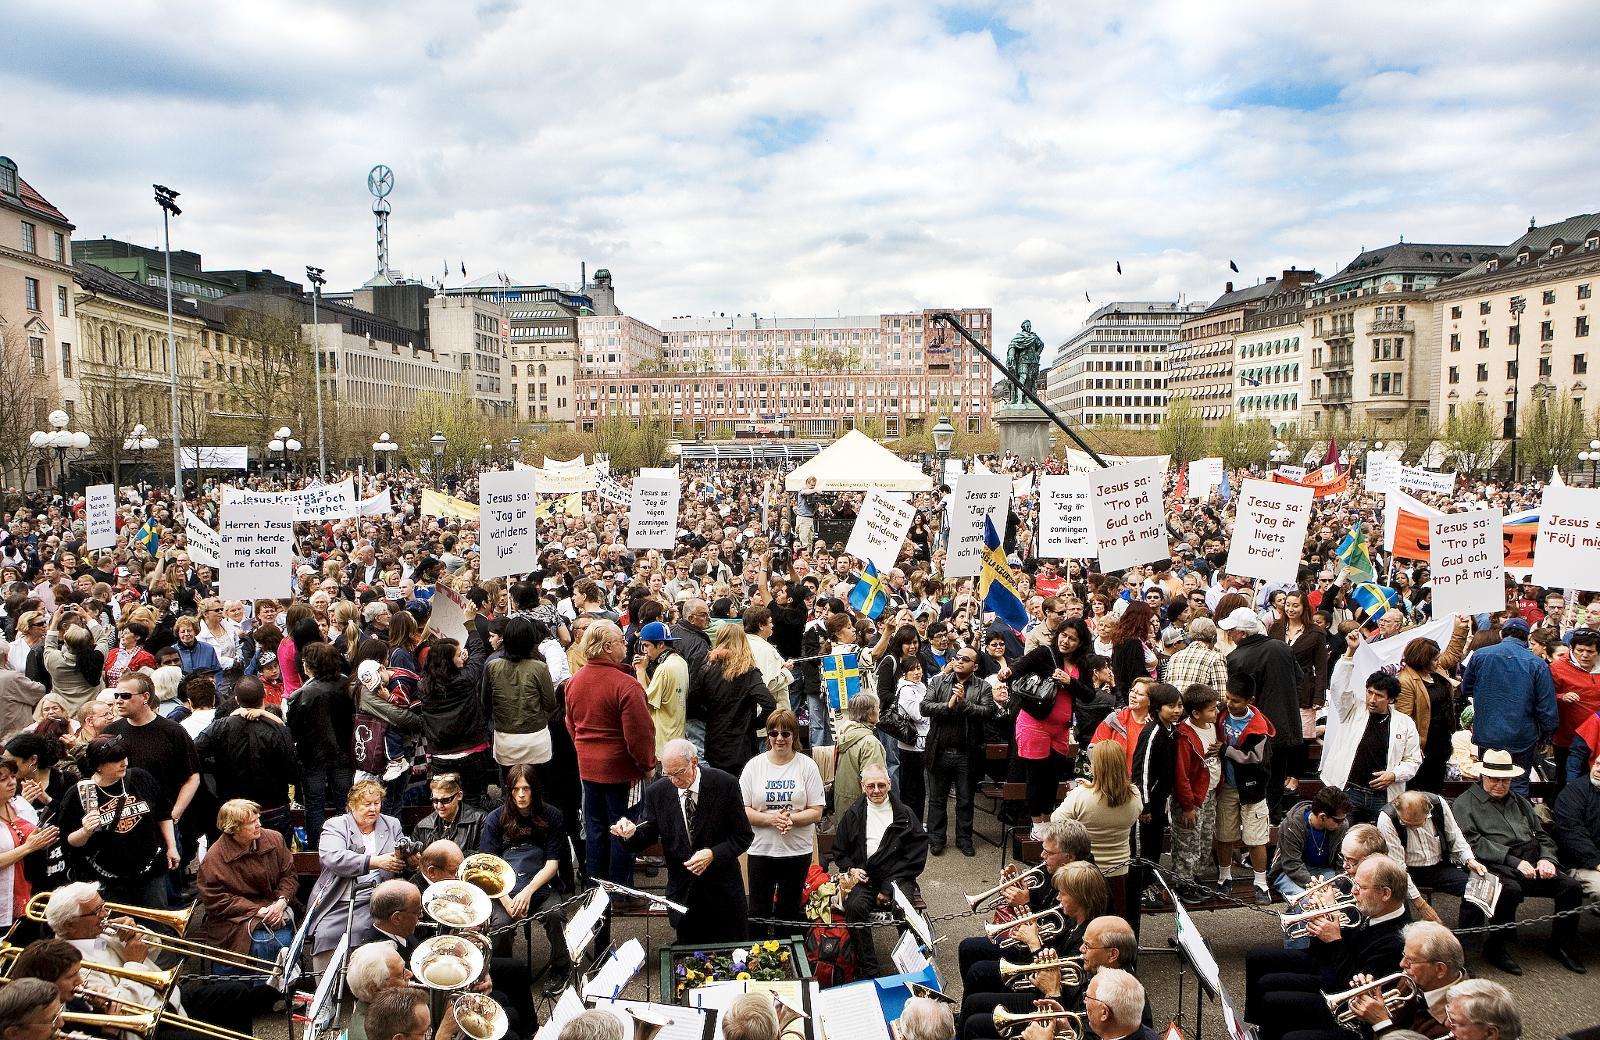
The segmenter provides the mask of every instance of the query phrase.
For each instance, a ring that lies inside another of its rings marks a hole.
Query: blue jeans
[[[826,698],[819,694],[808,694],[807,699],[807,707],[810,718],[810,737],[812,746],[831,746],[833,742],[831,730],[830,711]]]
[[[1512,757],[1514,764],[1524,769],[1523,774],[1511,780],[1511,790],[1524,798],[1529,797],[1531,771],[1535,760],[1535,747],[1530,747],[1519,751],[1506,748],[1497,748],[1493,745],[1481,745],[1479,749],[1480,762],[1487,750],[1494,749],[1507,751]]]
[[[353,780],[353,771],[349,766],[303,765],[305,790],[303,794],[306,822],[307,846],[311,849],[317,848],[323,823],[331,805],[335,815],[343,811]]]
[[[1273,878],[1273,886],[1286,900],[1291,902],[1306,890],[1286,874],[1279,873]],[[1314,879],[1323,880],[1336,876],[1340,871],[1332,867],[1307,867],[1308,871]],[[1309,950],[1311,938],[1307,937],[1284,940],[1284,947],[1288,949]]]
[[[628,806],[629,784],[609,784],[583,780],[585,830],[585,868],[589,878],[605,880],[633,888],[634,866],[633,857],[621,840],[609,834],[610,827],[623,816]]]
[[[1347,783],[1343,789],[1350,802],[1350,823],[1375,823],[1379,813],[1388,805],[1388,796],[1386,791],[1375,791],[1363,786]]]
[[[886,762],[886,769],[891,780],[891,789],[895,798],[903,800],[902,794],[899,761],[899,750],[896,740],[881,730],[876,730],[875,735],[884,749]]]

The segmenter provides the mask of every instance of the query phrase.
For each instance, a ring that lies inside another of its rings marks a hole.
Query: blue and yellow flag
[[[1230,476],[1226,466],[1224,466],[1221,481],[1218,489],[1218,493],[1224,506],[1230,503],[1233,496],[1233,490],[1231,486]]]
[[[860,578],[851,593],[849,600],[850,607],[870,619],[876,620],[883,612],[887,598],[881,577],[871,561],[867,561]]]
[[[1339,577],[1347,577],[1353,581],[1375,583],[1377,578],[1362,524],[1358,521],[1336,550],[1336,558],[1341,562]]]
[[[1005,557],[1000,538],[991,517],[984,518],[984,548],[980,557],[979,595],[985,607],[1016,632],[1020,633],[1030,621],[1009,564]]]
[[[1399,594],[1395,589],[1372,582],[1365,582],[1352,587],[1350,600],[1366,614],[1365,625],[1370,628],[1390,610],[1399,608]]]
[[[153,523],[153,519],[147,518],[143,525],[134,537],[135,543],[142,545],[151,557],[156,557],[159,547],[159,534]]]
[[[821,674],[825,691],[831,710],[837,712],[845,710],[851,698],[859,693],[861,688],[861,675],[857,654],[852,652],[825,656],[821,663]]]

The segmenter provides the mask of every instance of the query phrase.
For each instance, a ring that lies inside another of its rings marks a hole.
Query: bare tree
[[[232,399],[238,408],[254,419],[256,443],[264,444],[280,419],[301,411],[293,406],[311,386],[312,357],[309,344],[304,341],[299,323],[277,315],[238,309],[229,312],[227,322],[229,333],[240,339],[247,356],[237,381],[231,388]]]
[[[18,488],[26,487],[28,470],[34,459],[34,450],[29,443],[30,432],[41,429],[49,387],[46,375],[35,369],[23,329],[16,325],[0,326],[0,388],[0,480],[8,484],[14,479]]]

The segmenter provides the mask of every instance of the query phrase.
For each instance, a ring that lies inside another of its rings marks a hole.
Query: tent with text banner
[[[785,479],[785,489],[791,493],[805,490],[807,478],[815,476],[817,480],[816,491],[823,492],[878,490],[892,492],[914,492],[932,490],[932,480],[919,465],[902,459],[858,430],[851,430],[817,455],[788,474]]]

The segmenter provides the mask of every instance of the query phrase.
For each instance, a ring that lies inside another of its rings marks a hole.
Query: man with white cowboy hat
[[[1512,781],[1526,772],[1508,751],[1492,748],[1484,750],[1479,768],[1480,784],[1460,794],[1451,808],[1475,857],[1501,879],[1503,886],[1498,909],[1505,918],[1513,921],[1517,905],[1528,895],[1553,898],[1556,912],[1573,910],[1583,904],[1583,884],[1557,866],[1559,856],[1555,841],[1544,829],[1527,797],[1512,792]],[[1576,954],[1579,918],[1575,915],[1556,919],[1553,923],[1549,954],[1567,970],[1583,975],[1586,969]],[[1523,971],[1507,950],[1506,942],[1515,929],[1490,932],[1484,944],[1483,960],[1510,974],[1521,975]]]
[[[1257,692],[1256,707],[1265,714],[1274,731],[1270,739],[1270,777],[1267,789],[1269,809],[1274,824],[1282,817],[1277,794],[1286,790],[1285,782],[1291,749],[1304,743],[1299,706],[1299,666],[1287,642],[1266,636],[1254,609],[1240,606],[1218,622],[1218,626],[1234,644],[1234,649],[1226,658],[1227,675],[1248,674],[1253,681]]]

